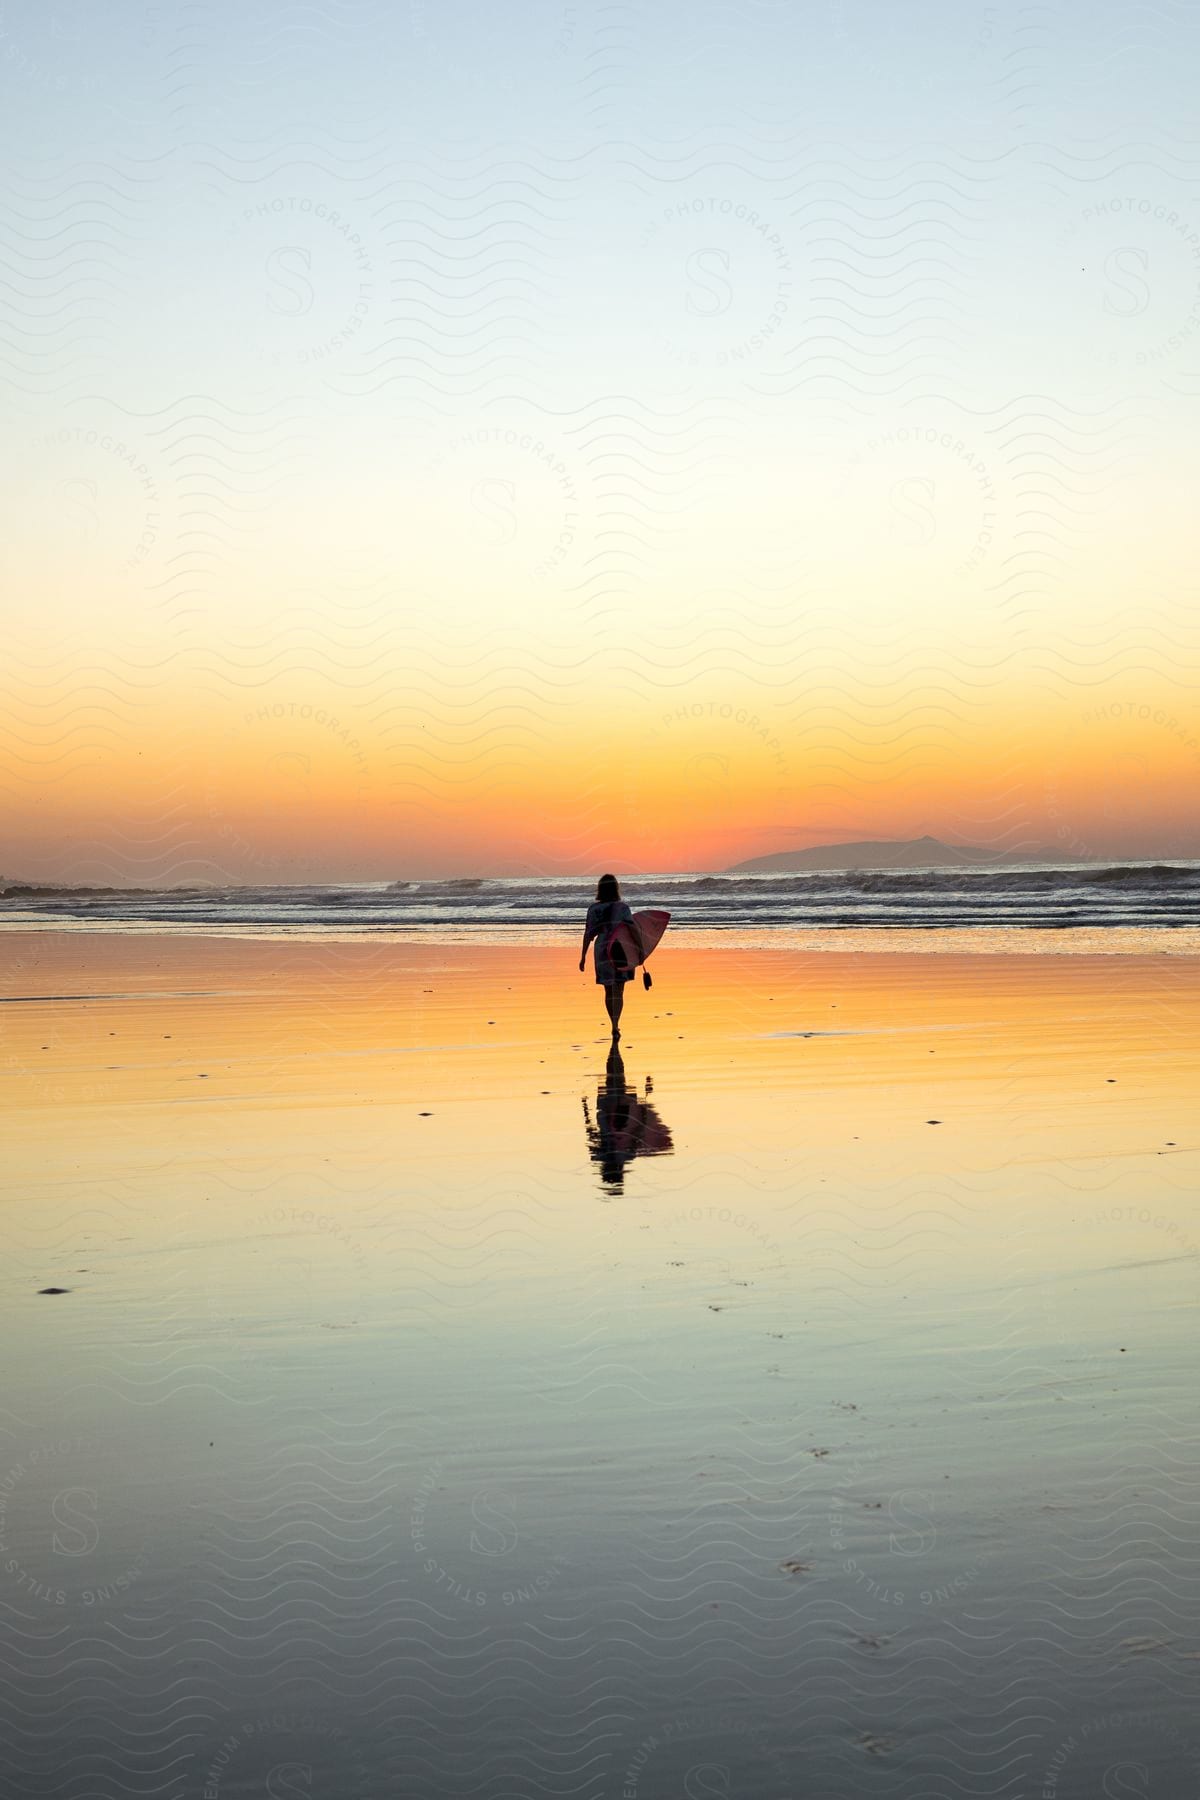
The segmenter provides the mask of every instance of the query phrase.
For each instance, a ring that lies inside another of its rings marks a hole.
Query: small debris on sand
[[[788,1558],[779,1565],[782,1571],[792,1575],[805,1574],[811,1571],[815,1565],[810,1561],[806,1561],[796,1558]]]
[[[894,1740],[883,1735],[867,1732],[863,1732],[860,1737],[859,1742],[862,1748],[870,1755],[877,1756],[885,1754],[893,1748]]]
[[[37,1291],[42,1295],[56,1295],[65,1294],[71,1292],[72,1290],[55,1286],[51,1286]]]

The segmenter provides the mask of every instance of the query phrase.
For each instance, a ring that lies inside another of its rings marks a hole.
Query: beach
[[[949,934],[844,951],[681,943],[656,957],[654,989],[630,991],[615,1064],[598,988],[563,945],[28,930],[4,935],[0,1058],[9,1124],[3,1310],[8,1395],[0,1422],[0,1588],[9,1645],[2,1689],[13,1793],[369,1796],[949,1795],[1094,1796],[1125,1765],[1153,1770],[1155,1793],[1193,1790],[1200,1744],[1185,1724],[1198,1654],[1194,1327],[1200,1290],[1196,1019],[1200,960],[1152,931],[1121,952],[970,953]]]

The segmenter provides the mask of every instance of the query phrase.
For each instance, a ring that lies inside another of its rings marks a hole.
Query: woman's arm
[[[596,933],[596,928],[591,907],[589,908],[586,918],[584,934],[579,965],[580,971],[584,969],[588,947]]]

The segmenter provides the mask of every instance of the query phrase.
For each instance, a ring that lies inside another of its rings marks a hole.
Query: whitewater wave
[[[954,928],[965,927],[1042,928],[1130,926],[1173,928],[1197,924],[1200,895],[1200,863],[1175,863],[835,871],[726,875],[686,872],[624,878],[622,892],[634,907],[666,907],[676,927],[716,931],[755,929]],[[8,881],[0,890],[0,919],[13,924],[69,925],[72,921],[183,930],[230,927],[268,932],[337,930],[422,935],[462,932],[553,936],[577,930],[595,891],[594,878],[473,877],[334,885],[235,887],[198,884],[174,889],[91,887]]]

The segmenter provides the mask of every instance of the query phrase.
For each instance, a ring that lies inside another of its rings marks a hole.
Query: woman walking
[[[607,872],[599,879],[595,901],[588,907],[579,970],[584,970],[588,945],[595,939],[595,980],[605,988],[605,1005],[612,1024],[613,1040],[620,1038],[619,1021],[623,1005],[625,983],[632,979],[634,971],[619,944],[610,950],[612,933],[622,922],[628,926],[641,956],[643,952],[641,934],[628,904],[621,899],[617,877]]]

